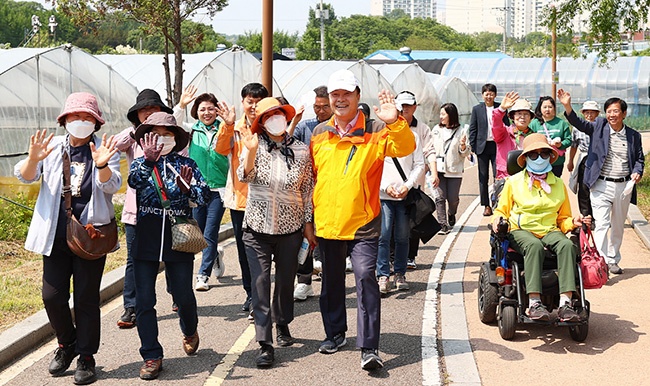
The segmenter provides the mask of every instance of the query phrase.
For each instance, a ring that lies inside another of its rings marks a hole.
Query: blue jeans
[[[136,325],[141,344],[140,353],[144,360],[163,358],[163,349],[158,340],[158,331],[157,316],[155,307],[156,303],[156,280],[158,273],[159,262],[146,260],[134,259],[133,264],[136,289]],[[186,336],[191,336],[196,332],[198,323],[197,304],[193,289],[193,261],[188,259],[187,261],[173,262],[165,262],[168,291],[179,308],[178,313],[181,331]]]
[[[252,297],[251,290],[252,286],[251,281],[251,274],[250,269],[243,240],[243,221],[245,213],[244,211],[230,209],[231,219],[236,242],[239,262],[242,274],[242,284],[248,297]]]
[[[217,249],[220,225],[225,209],[223,202],[218,192],[213,191],[209,200],[205,206],[200,206],[193,209],[193,215],[202,231],[205,239],[208,245],[202,252],[202,262],[199,270],[199,274],[209,276],[217,256]]]
[[[381,200],[381,211],[382,215],[381,228],[381,234],[379,240],[377,266],[377,276],[390,276],[390,266],[389,262],[391,238],[394,236],[395,240],[394,259],[394,272],[397,273],[405,274],[409,249],[409,237],[410,231],[408,214],[406,208],[405,201]]]
[[[135,283],[133,271],[133,259],[135,251],[133,250],[132,246],[136,233],[136,229],[135,225],[125,223],[125,231],[127,250],[127,256],[124,280],[123,289],[123,308],[135,308]]]

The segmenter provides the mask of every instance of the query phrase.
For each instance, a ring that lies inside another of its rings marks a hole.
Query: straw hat
[[[291,121],[295,115],[295,110],[290,104],[282,105],[276,98],[272,97],[268,97],[259,101],[256,106],[256,116],[255,120],[251,124],[251,132],[256,133],[260,132],[262,129],[262,122],[263,118],[274,111],[279,110],[283,112],[286,117],[288,123]]]
[[[189,141],[189,134],[185,130],[178,126],[176,120],[173,115],[166,112],[155,112],[152,114],[141,124],[135,129],[134,137],[138,144],[145,134],[151,131],[155,126],[162,126],[173,132],[175,136],[176,146],[171,150],[178,152],[183,150],[187,145]]]
[[[547,149],[551,150],[551,154],[550,161],[551,164],[557,160],[558,156],[558,152],[553,146],[549,145],[546,136],[540,133],[534,133],[529,135],[524,139],[523,144],[523,150],[521,154],[517,159],[517,162],[520,167],[525,167],[526,161],[526,154],[532,151],[543,149]]]

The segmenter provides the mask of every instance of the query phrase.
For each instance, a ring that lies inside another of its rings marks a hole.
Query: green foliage
[[[290,34],[284,31],[275,31],[273,34],[273,52],[280,52],[282,48],[296,48],[300,39],[298,33]],[[236,44],[243,47],[250,52],[262,52],[262,34],[248,31],[244,35],[240,35],[237,40]]]
[[[0,241],[23,241],[26,237],[33,212],[19,205],[23,205],[30,208],[34,208],[35,200],[29,200],[23,195],[19,195],[10,199],[20,206],[10,202],[4,199],[0,199]]]
[[[46,10],[43,5],[36,2],[27,2],[7,0],[0,0],[0,42],[9,44],[12,47],[20,47],[24,41],[25,37],[31,30],[31,19],[32,15],[37,15],[42,25],[38,35],[33,38],[29,45],[31,47],[46,47],[74,41],[80,34],[78,30],[72,27],[70,20],[64,15],[54,10]],[[49,34],[49,30],[47,25],[50,15],[54,15],[58,24],[56,31],[56,40]]]
[[[561,0],[555,8],[546,5],[543,12],[544,25],[550,28],[555,22],[559,34],[566,33],[570,36],[576,36],[578,27],[586,30],[577,40],[577,44],[586,43],[591,51],[595,51],[598,55],[601,63],[605,63],[620,51],[622,41],[621,32],[632,31],[637,31],[643,28],[648,19],[648,12],[650,8],[650,0]],[[585,14],[589,15],[587,20],[583,20],[582,25],[577,25],[573,22],[576,17]],[[577,55],[577,51],[573,50],[574,55]],[[576,43],[571,43],[575,47]]]

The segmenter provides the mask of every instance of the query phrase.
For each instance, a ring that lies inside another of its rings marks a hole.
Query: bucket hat
[[[65,117],[70,114],[83,112],[91,114],[95,119],[99,125],[103,125],[105,121],[102,117],[102,113],[99,108],[95,96],[86,92],[77,92],[69,95],[66,100],[63,110],[57,118],[58,123],[63,126],[65,123]]]
[[[258,102],[255,109],[256,113],[256,117],[251,126],[251,131],[254,133],[259,133],[262,129],[262,120],[265,116],[274,111],[279,110],[283,112],[286,117],[287,122],[291,121],[295,115],[295,110],[292,106],[287,104],[283,105],[274,97],[268,97],[263,99]]]
[[[551,164],[557,160],[558,156],[558,152],[553,146],[549,145],[546,136],[540,133],[534,133],[529,135],[524,139],[523,144],[523,150],[521,154],[517,157],[517,162],[520,167],[525,167],[526,159],[526,154],[534,150],[547,149],[551,150],[550,162]]]
[[[161,126],[165,127],[174,133],[175,137],[176,145],[172,150],[173,151],[179,152],[185,148],[189,141],[189,134],[182,128],[178,126],[176,120],[173,115],[166,112],[156,112],[152,114],[141,124],[135,129],[134,137],[138,144],[145,134],[151,131],[154,126]]]
[[[528,100],[524,99],[518,99],[514,104],[509,110],[509,116],[512,120],[515,112],[520,111],[526,111],[530,112],[531,116],[531,120],[535,115],[533,108],[532,110],[532,105]]]
[[[173,113],[173,110],[163,103],[159,94],[155,90],[149,89],[145,89],[140,92],[136,98],[136,103],[128,110],[127,115],[127,119],[131,122],[136,125],[140,125],[141,123],[138,118],[138,110],[146,107],[153,106],[159,106],[161,109],[161,111],[171,114]]]
[[[600,107],[598,103],[595,101],[585,101],[580,111],[582,112],[585,111],[600,111]]]

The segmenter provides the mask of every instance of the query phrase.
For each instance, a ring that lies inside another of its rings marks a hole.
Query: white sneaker
[[[213,272],[216,278],[221,278],[225,273],[225,266],[223,258],[225,254],[225,251],[223,247],[219,246],[217,248],[217,257],[215,260],[213,267]]]
[[[304,283],[298,283],[294,291],[294,300],[298,300],[303,301],[307,299],[307,297],[312,297],[314,296],[314,292],[312,286]]]
[[[346,259],[346,272],[353,272],[353,268],[352,264],[351,259],[352,258],[348,257]]]
[[[319,260],[314,259],[313,264],[313,271],[312,273],[317,275],[322,272],[322,262]]]
[[[196,283],[195,286],[195,290],[198,291],[208,291],[209,289],[208,281],[209,277],[206,275],[197,275]]]

